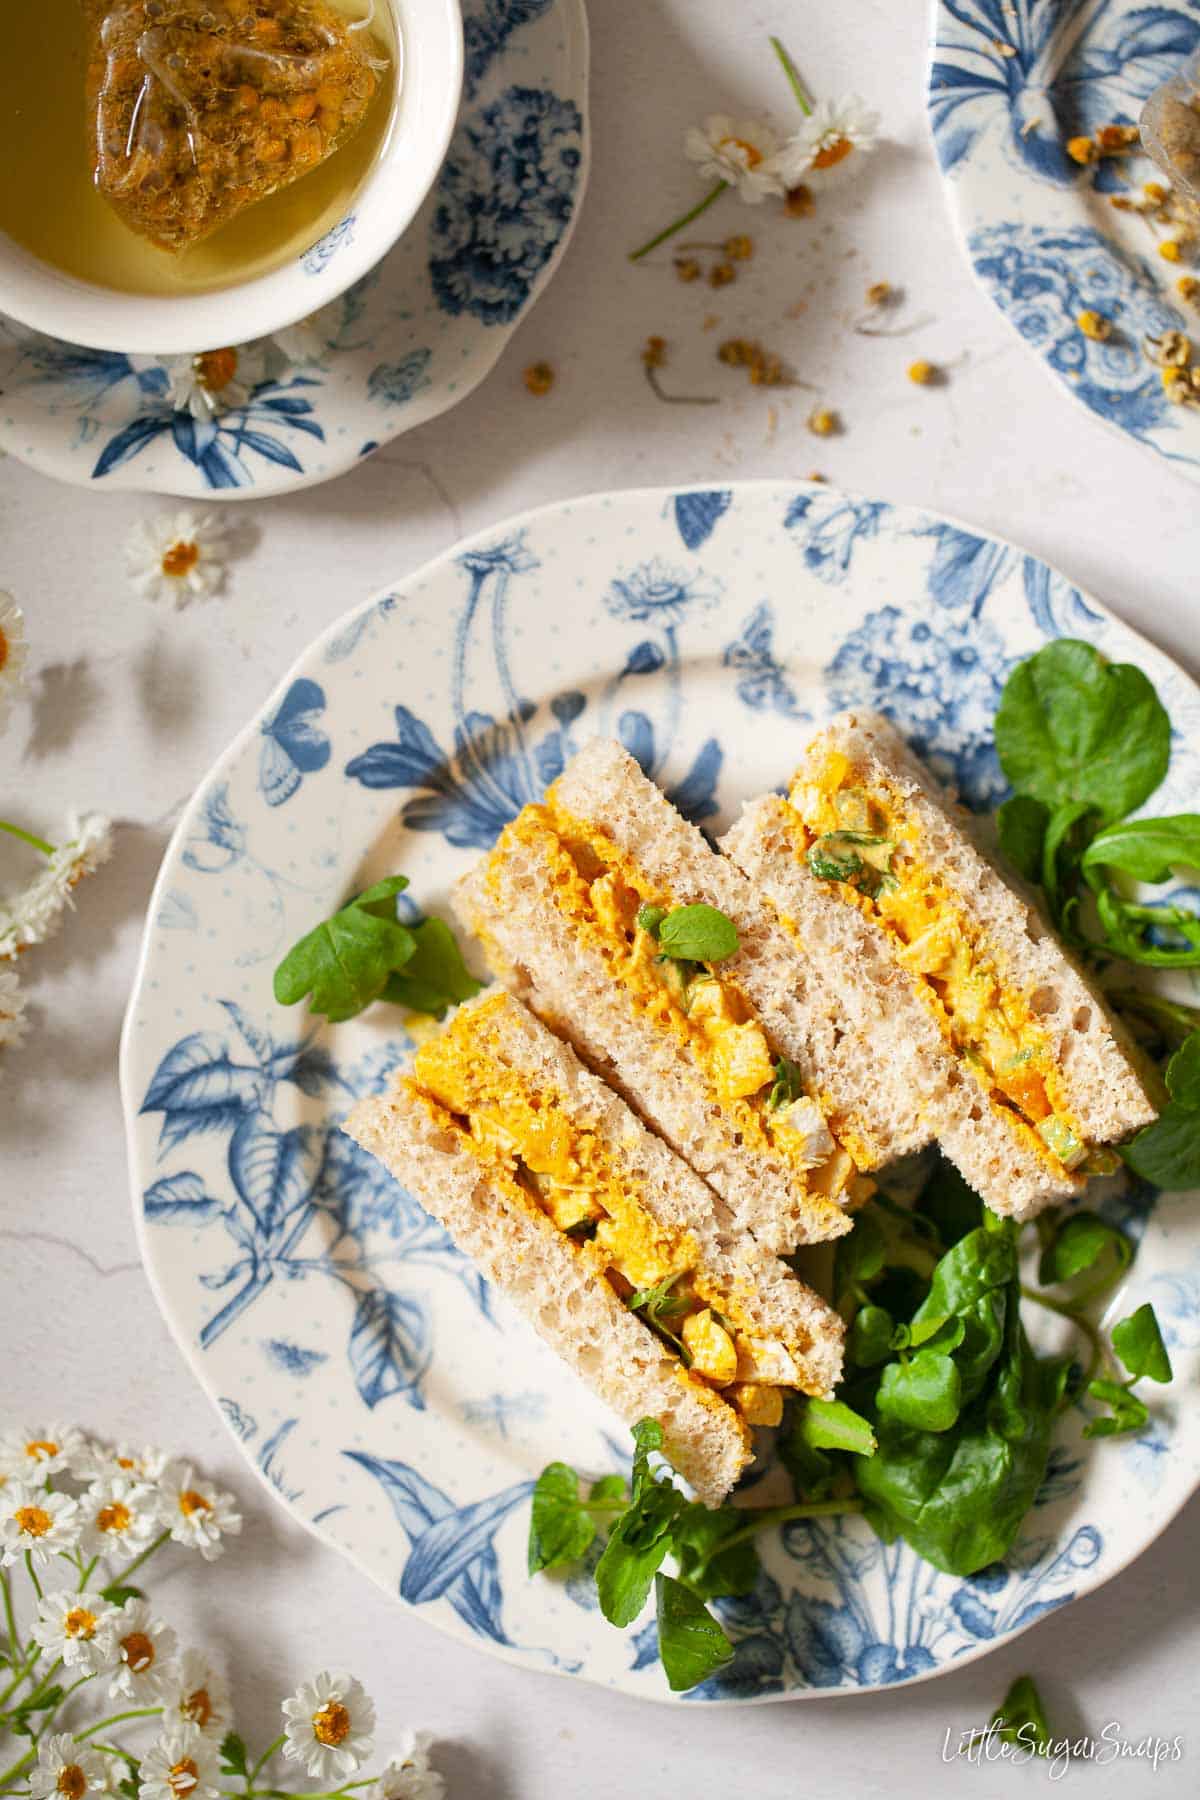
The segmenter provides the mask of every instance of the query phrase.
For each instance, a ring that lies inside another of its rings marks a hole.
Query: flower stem
[[[8,821],[0,819],[0,830],[36,849],[44,855],[49,856],[54,855],[55,845],[27,831]]]
[[[98,1556],[85,1563],[81,1555],[79,1564],[80,1572],[80,1578],[77,1591],[81,1592],[86,1589],[99,1560]]]
[[[779,61],[803,115],[807,117],[812,114],[812,102],[802,82],[798,71],[788,52],[778,37],[771,36],[769,41]]]
[[[701,1565],[698,1573],[703,1574],[711,1557],[723,1553],[733,1545],[748,1540],[763,1530],[775,1525],[802,1519],[850,1514],[861,1514],[865,1508],[861,1499],[832,1499],[820,1502],[801,1502],[786,1506],[758,1509],[748,1509],[749,1521],[745,1526],[721,1538]]]
[[[12,1602],[11,1588],[7,1571],[0,1570],[0,1591],[3,1597],[3,1605],[7,1632],[11,1652],[14,1662],[23,1655]]]
[[[1023,1297],[1069,1321],[1088,1339],[1091,1349],[1091,1356],[1084,1377],[1083,1386],[1087,1386],[1094,1377],[1098,1368],[1109,1363],[1102,1338],[1096,1326],[1081,1313],[1062,1302],[1055,1301],[1023,1283],[1020,1290]]]
[[[24,1559],[27,1573],[39,1602],[44,1598],[43,1590],[35,1569],[31,1552],[27,1550],[24,1554]]]
[[[73,1741],[77,1743],[83,1742],[92,1737],[98,1732],[112,1725],[132,1719],[161,1716],[164,1708],[160,1707],[133,1709],[107,1717],[95,1722],[78,1733],[74,1734]]]
[[[247,1800],[257,1792],[255,1784],[259,1775],[270,1761],[284,1745],[286,1741],[286,1734],[282,1734],[269,1744],[250,1771],[246,1779],[245,1795]]]
[[[64,1666],[62,1658],[57,1658],[48,1670],[44,1671],[37,1680],[25,1704],[28,1705],[36,1700],[46,1689],[51,1683],[54,1677]],[[82,1679],[90,1679],[89,1676]]]
[[[673,236],[709,208],[730,185],[721,179],[709,193],[692,208],[629,255],[629,260],[636,262]]]
[[[0,1774],[0,1795],[8,1790],[16,1778],[35,1760],[36,1750],[31,1748]]]
[[[127,1583],[129,1577],[166,1543],[170,1537],[170,1530],[165,1530],[129,1563],[116,1577],[111,1586],[121,1586]]]

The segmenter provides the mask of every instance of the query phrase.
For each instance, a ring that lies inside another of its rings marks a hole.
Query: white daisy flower
[[[294,366],[324,366],[345,323],[345,298],[338,298],[290,326],[272,333],[273,342]]]
[[[311,1681],[303,1684],[282,1705],[285,1727],[284,1757],[303,1763],[308,1775],[326,1786],[340,1785],[359,1767],[372,1750],[376,1711],[359,1682],[347,1674],[322,1671]]]
[[[27,1551],[37,1566],[44,1566],[53,1554],[74,1550],[79,1538],[79,1508],[76,1499],[59,1492],[35,1488],[15,1479],[8,1479],[0,1496],[0,1568],[10,1564]]]
[[[390,1762],[365,1796],[365,1800],[441,1800],[446,1791],[445,1780],[430,1764],[431,1735],[424,1732],[408,1732],[401,1755]]]
[[[87,1444],[83,1433],[78,1427],[59,1424],[40,1425],[30,1428],[10,1429],[0,1437],[0,1471],[19,1480],[36,1483],[53,1474],[78,1472],[81,1460],[86,1454]]]
[[[110,1670],[116,1659],[116,1610],[101,1602],[94,1594],[68,1591],[47,1594],[39,1601],[37,1617],[31,1627],[31,1637],[48,1653],[82,1674],[95,1675]]]
[[[122,1441],[114,1447],[89,1440],[74,1467],[74,1473],[86,1481],[118,1476],[153,1484],[159,1480],[167,1467],[169,1460],[167,1452],[152,1446],[134,1446]]]
[[[702,128],[692,127],[685,133],[684,147],[687,157],[698,165],[701,174],[711,181],[724,181],[736,189],[743,200],[750,204],[760,204],[766,197],[783,193],[784,185],[774,163],[779,141],[767,125],[756,121],[736,121],[727,115],[712,115],[705,120]]]
[[[785,190],[819,177],[823,183],[857,169],[862,158],[876,147],[880,115],[869,109],[856,94],[837,101],[820,100],[787,142],[776,150],[770,160],[771,169]]]
[[[71,816],[67,839],[49,854],[40,872],[23,891],[0,898],[0,960],[13,957],[24,948],[44,942],[57,931],[76,884],[112,855],[112,823],[100,813]]]
[[[149,1485],[119,1475],[96,1480],[81,1497],[82,1547],[88,1555],[125,1558],[139,1554],[159,1531],[157,1490]]]
[[[29,1794],[36,1800],[83,1800],[90,1795],[107,1794],[107,1771],[103,1756],[85,1744],[76,1744],[70,1733],[57,1733],[45,1738],[39,1746],[37,1763],[27,1776]]]
[[[166,600],[180,609],[196,598],[206,598],[222,590],[226,575],[224,552],[227,540],[227,525],[213,513],[200,515],[183,510],[134,523],[125,544],[126,566],[136,592],[151,600]]]
[[[199,1550],[205,1561],[215,1560],[223,1551],[222,1537],[241,1532],[242,1520],[233,1496],[195,1474],[189,1464],[170,1463],[159,1483],[159,1519],[177,1543]]]
[[[148,1602],[132,1598],[121,1608],[114,1626],[119,1660],[109,1687],[110,1697],[126,1697],[139,1706],[156,1704],[171,1687],[177,1674],[173,1661],[177,1637],[172,1629],[152,1615]]]
[[[27,1027],[24,1017],[26,1002],[16,970],[0,962],[0,1048],[7,1046],[14,1047],[23,1040]],[[7,1478],[7,1474],[0,1468],[0,1486]]]
[[[24,615],[9,593],[0,590],[0,727],[4,723],[10,703],[17,689],[23,686],[27,655],[27,647],[24,629]]]
[[[167,1719],[193,1725],[219,1743],[233,1723],[227,1682],[200,1652],[189,1649],[182,1655],[177,1676],[164,1700],[164,1714]]]
[[[218,1745],[193,1723],[175,1721],[168,1726],[153,1746],[142,1756],[140,1764],[139,1800],[219,1800]]]
[[[198,422],[208,422],[249,403],[254,388],[267,378],[266,347],[262,344],[221,348],[189,356],[164,357],[170,385],[168,398],[173,410],[187,413]]]

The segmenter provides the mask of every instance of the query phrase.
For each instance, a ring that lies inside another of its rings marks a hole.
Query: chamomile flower
[[[86,1796],[99,1796],[107,1793],[107,1771],[103,1757],[87,1745],[77,1744],[70,1733],[56,1733],[44,1739],[39,1746],[37,1763],[27,1776],[28,1791],[33,1800],[86,1800]]]
[[[15,956],[21,949],[47,941],[59,928],[65,908],[73,904],[72,893],[80,881],[111,856],[113,831],[109,820],[100,814],[72,815],[65,841],[50,851],[41,869],[25,889],[0,898],[0,961]]]
[[[266,348],[259,343],[246,346],[221,348],[189,356],[166,358],[170,383],[169,400],[174,411],[187,413],[197,422],[209,422],[230,411],[248,405],[255,387],[267,379]]]
[[[190,1465],[171,1462],[163,1474],[159,1486],[159,1516],[161,1524],[169,1530],[173,1540],[187,1547],[197,1549],[206,1561],[215,1560],[223,1551],[222,1537],[240,1533],[242,1520],[232,1496],[194,1473]]]
[[[194,1724],[176,1721],[170,1724],[151,1748],[142,1756],[140,1764],[139,1800],[219,1800],[218,1745]]]
[[[272,334],[272,341],[294,366],[324,366],[346,322],[346,306],[344,297],[329,303],[291,326],[279,329]]]
[[[31,1627],[31,1635],[44,1651],[82,1674],[93,1675],[109,1671],[116,1660],[116,1611],[89,1592],[68,1591],[45,1594],[38,1604],[38,1614]]]
[[[158,1482],[169,1463],[168,1453],[153,1446],[135,1446],[122,1442],[114,1447],[89,1440],[74,1467],[74,1473],[87,1481],[119,1476],[148,1483]]]
[[[9,593],[0,590],[0,727],[4,723],[10,703],[16,691],[23,685],[27,654],[23,614]]]
[[[177,1637],[172,1629],[152,1615],[148,1602],[132,1598],[121,1609],[114,1624],[118,1661],[109,1688],[110,1696],[128,1698],[137,1706],[157,1704],[171,1687],[178,1674],[173,1663]]]
[[[876,147],[880,114],[870,110],[856,94],[840,100],[817,102],[788,141],[776,150],[770,160],[770,171],[786,191],[802,183],[813,186],[857,169],[863,157]]]
[[[157,1491],[150,1486],[121,1475],[99,1479],[91,1484],[80,1500],[81,1543],[86,1554],[122,1558],[138,1555],[159,1531]]]
[[[39,1483],[47,1476],[59,1473],[77,1473],[87,1450],[86,1438],[78,1427],[58,1424],[36,1426],[9,1430],[0,1439],[0,1472],[30,1483]]]
[[[15,1047],[25,1035],[26,1025],[24,1017],[26,1002],[16,970],[0,962],[0,1049],[6,1046]],[[6,1472],[0,1467],[0,1487],[8,1478]]]
[[[323,1671],[302,1686],[281,1705],[285,1723],[284,1757],[301,1762],[309,1776],[327,1786],[343,1783],[362,1763],[372,1750],[376,1711],[358,1681],[347,1674]]]
[[[774,163],[779,141],[769,127],[759,121],[736,121],[727,115],[709,115],[702,128],[690,127],[684,137],[684,152],[707,180],[726,182],[747,204],[760,204],[766,197],[783,193],[783,184]]]
[[[446,1790],[444,1778],[431,1765],[429,1758],[431,1742],[430,1734],[409,1732],[401,1755],[389,1762],[365,1796],[365,1800],[442,1800]]]
[[[168,601],[180,609],[196,598],[206,598],[221,590],[226,576],[224,553],[228,535],[225,523],[212,514],[197,515],[185,510],[136,522],[125,544],[126,565],[135,590],[145,598]]]
[[[64,1494],[10,1479],[0,1493],[0,1568],[10,1564],[27,1551],[37,1566],[45,1566],[53,1554],[74,1550],[79,1538],[79,1508],[76,1500]]]
[[[232,1724],[228,1685],[224,1679],[200,1652],[188,1649],[182,1656],[177,1676],[164,1700],[164,1715],[166,1719],[196,1726],[202,1733],[220,1742]]]

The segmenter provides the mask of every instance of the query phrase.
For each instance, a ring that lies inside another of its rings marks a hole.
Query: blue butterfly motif
[[[737,672],[736,690],[742,703],[752,711],[773,711],[785,717],[806,720],[811,718],[811,713],[799,706],[795,692],[774,652],[774,613],[770,602],[763,602],[751,612],[743,623],[739,636],[726,647],[722,657],[722,665]]]
[[[301,678],[292,683],[280,706],[262,728],[263,742],[260,758],[260,789],[268,805],[274,807],[284,804],[298,789],[304,776],[321,769],[328,763],[331,752],[330,739],[317,723],[326,706],[324,690],[311,679]]]

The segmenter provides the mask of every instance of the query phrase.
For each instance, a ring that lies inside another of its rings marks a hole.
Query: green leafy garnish
[[[529,1574],[578,1560],[590,1546],[596,1531],[595,1521],[581,1503],[579,1479],[574,1469],[562,1462],[554,1462],[543,1470],[534,1487],[527,1557]]]
[[[872,1367],[886,1360],[892,1351],[894,1324],[891,1314],[884,1308],[869,1303],[860,1307],[856,1313],[847,1337],[847,1353],[853,1363],[863,1368]]]
[[[1051,814],[1074,802],[1094,811],[1103,825],[1117,820],[1139,807],[1162,782],[1169,762],[1170,722],[1149,679],[1132,664],[1111,664],[1088,643],[1063,637],[1050,643],[1015,668],[1007,680],[995,721],[995,745],[1004,773],[1016,791],[1040,801]]]
[[[1200,869],[1200,814],[1184,814],[1158,818],[1127,820],[1099,832],[1091,841],[1082,859],[1084,869],[1103,867],[1117,868],[1141,881],[1158,884],[1166,882],[1176,868]]]
[[[646,903],[639,908],[635,918],[637,927],[652,936],[657,937],[661,924],[666,917],[668,909],[662,906]]]
[[[732,1659],[735,1650],[725,1633],[698,1595],[680,1581],[660,1573],[655,1576],[656,1607],[659,1649],[671,1691],[687,1690],[704,1681]]]
[[[883,1372],[876,1398],[876,1404],[880,1417],[932,1432],[947,1431],[956,1421],[962,1406],[962,1377],[951,1355],[932,1349],[925,1349],[901,1361],[889,1363]]]
[[[672,1484],[657,1482],[649,1462],[650,1452],[661,1452],[663,1440],[661,1425],[652,1420],[641,1420],[633,1429],[635,1448],[630,1505],[614,1525],[596,1568],[596,1585],[602,1613],[609,1622],[621,1626],[631,1623],[640,1613],[647,1600],[654,1576],[671,1547],[672,1526],[688,1502]]]
[[[479,984],[467,973],[452,932],[439,920],[429,919],[410,927],[398,923],[395,897],[409,885],[405,876],[392,876],[371,886],[295,943],[276,968],[273,985],[276,1001],[289,1006],[310,995],[310,1009],[336,1023],[352,1018],[377,999],[384,998],[441,1017],[448,1005],[478,992]]]
[[[767,1112],[774,1112],[802,1097],[805,1092],[800,1067],[781,1055],[775,1063],[775,1079],[767,1097],[766,1108]]]
[[[810,1398],[802,1409],[797,1425],[798,1434],[811,1449],[845,1451],[865,1459],[874,1455],[876,1445],[871,1423],[843,1402]]]
[[[627,1297],[625,1303],[628,1309],[636,1312],[675,1349],[685,1367],[691,1366],[691,1357],[681,1339],[673,1328],[673,1322],[688,1311],[691,1302],[687,1293],[678,1291],[677,1285],[681,1278],[681,1271],[667,1276],[651,1287],[635,1291]]]
[[[1043,1703],[1032,1677],[1025,1675],[1015,1679],[989,1723],[1001,1740],[1031,1749],[1038,1755],[1045,1755],[1053,1742]]]
[[[1084,1210],[1066,1215],[1052,1224],[1043,1239],[1038,1269],[1038,1280],[1043,1286],[1071,1281],[1097,1264],[1104,1257],[1111,1256],[1111,1274],[1103,1285],[1112,1285],[1130,1264],[1133,1252],[1132,1244],[1126,1235],[1093,1212]]]
[[[1029,882],[1040,880],[1047,827],[1050,816],[1049,810],[1043,802],[1028,794],[1018,793],[1003,802],[997,811],[996,820],[1001,849],[1017,872]]]
[[[819,837],[808,850],[807,859],[810,870],[819,879],[843,882],[872,897],[894,882],[890,867],[895,844],[880,835],[865,832],[842,830]]]
[[[1114,1326],[1111,1335],[1113,1347],[1133,1379],[1148,1378],[1162,1384],[1170,1383],[1173,1378],[1172,1368],[1153,1307],[1150,1303],[1142,1303],[1131,1316]]]
[[[658,941],[664,953],[671,958],[708,963],[720,962],[735,954],[739,944],[738,932],[732,921],[718,909],[703,903],[697,903],[674,908],[662,920],[657,929]]]
[[[1184,1191],[1200,1186],[1200,1030],[1186,1039],[1167,1064],[1165,1079],[1170,1098],[1156,1122],[1142,1129],[1120,1153],[1125,1161],[1140,1177],[1165,1190]]]

